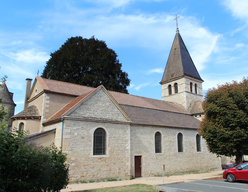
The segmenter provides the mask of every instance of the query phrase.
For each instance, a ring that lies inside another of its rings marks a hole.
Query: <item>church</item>
[[[38,77],[36,77],[31,87],[32,79],[26,79],[26,90],[24,102],[24,110],[12,117],[12,126],[29,132],[28,139],[48,147],[53,142],[63,152],[67,154],[67,162],[70,166],[70,181],[87,181],[113,179],[126,179],[153,176],[161,176],[165,166],[165,174],[171,174],[195,171],[205,171],[221,167],[220,158],[209,152],[205,140],[198,133],[201,118],[204,114],[202,107],[203,96],[202,89],[202,80],[195,66],[178,30],[177,30],[162,79],[160,83],[162,87],[162,100],[159,100],[121,93],[107,90],[103,85],[95,88]]]

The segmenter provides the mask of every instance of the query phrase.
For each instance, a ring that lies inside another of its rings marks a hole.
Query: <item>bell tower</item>
[[[203,111],[201,105],[203,98],[202,85],[203,81],[200,76],[187,49],[179,32],[178,27],[176,33],[176,34],[173,42],[167,63],[165,69],[162,79],[160,83],[162,86],[162,99],[165,101],[173,102],[178,104],[182,106],[193,114],[203,114]]]

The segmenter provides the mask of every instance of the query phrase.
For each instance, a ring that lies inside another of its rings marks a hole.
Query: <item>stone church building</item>
[[[12,117],[14,127],[29,131],[29,139],[46,146],[54,142],[67,156],[67,161],[70,165],[70,177],[71,181],[103,180],[113,178],[126,179],[144,176],[151,176],[162,175],[163,165],[165,165],[165,174],[179,173],[193,171],[204,171],[220,167],[220,159],[208,151],[205,141],[197,132],[203,112],[201,105],[203,99],[202,90],[202,80],[191,58],[179,32],[177,30],[161,83],[163,100],[159,100],[131,95],[107,90],[102,86],[95,88],[36,77],[31,87],[31,79],[27,79],[24,110]]]

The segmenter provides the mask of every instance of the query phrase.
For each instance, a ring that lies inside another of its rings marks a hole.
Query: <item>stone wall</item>
[[[221,167],[220,160],[216,155],[209,153],[205,142],[201,137],[201,152],[197,152],[196,147],[196,140],[197,130],[183,129],[169,128],[165,128],[138,126],[132,126],[131,129],[131,169],[131,173],[133,177],[135,176],[134,159],[135,156],[142,156],[142,176],[149,176],[162,175],[162,171],[163,163],[165,166],[165,173],[168,174],[196,171],[204,171]],[[162,153],[155,153],[155,134],[158,130],[162,136]],[[183,152],[178,152],[177,143],[177,135],[179,132],[183,134]]]
[[[179,79],[162,85],[162,97],[164,101],[174,102],[179,104],[188,109],[193,101],[203,101],[202,84],[201,82],[194,79],[184,77],[184,78]],[[177,83],[178,85],[178,93],[175,93],[174,88],[174,84]],[[172,94],[170,95],[169,96],[168,85],[171,85],[172,87]],[[193,90],[191,93],[190,88],[190,83],[194,84],[193,85]],[[194,85],[197,84],[197,94],[195,93],[195,89]]]
[[[106,93],[101,89],[99,91],[94,94],[95,95],[91,97],[74,111],[74,112],[70,114],[70,116],[77,117],[86,117],[91,118],[106,119],[118,121],[127,121],[127,120],[123,115],[122,113],[117,107]]]
[[[130,126],[126,124],[101,123],[93,122],[66,120],[64,125],[63,148],[63,152],[67,153],[67,161],[70,165],[70,181],[77,181],[105,180],[114,178],[121,179],[129,179],[130,177]],[[106,133],[106,155],[93,155],[93,139],[94,131],[98,128],[103,128]]]

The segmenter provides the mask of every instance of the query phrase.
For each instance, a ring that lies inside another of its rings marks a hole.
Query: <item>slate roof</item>
[[[145,108],[130,106],[120,105],[129,116],[132,120],[133,124],[147,125],[154,126],[154,125],[159,126],[171,127],[180,128],[189,128],[198,129],[200,124],[200,121],[191,116],[184,114],[168,112],[169,111],[164,111],[146,108]]]
[[[18,118],[39,118],[40,116],[39,112],[36,106],[34,105],[32,105],[30,106],[24,110],[17,114],[11,117],[11,119]]]
[[[0,85],[0,98],[2,99],[2,103],[4,104],[8,104],[16,106],[16,105],[13,100],[12,97],[13,93],[9,92],[9,91],[5,83],[3,83],[1,87]]]
[[[75,84],[71,83],[54,80],[47,79],[40,77],[36,77],[36,78],[40,83],[44,91],[57,93],[70,95],[77,96],[85,94],[93,90],[94,90],[94,88],[80,85]]]
[[[164,73],[161,81],[160,84],[162,84],[175,80],[184,76],[189,76],[197,79],[201,81],[203,81],[200,76],[187,49],[179,32],[177,32],[174,39],[169,56]]]
[[[199,121],[193,117],[192,117],[190,112],[186,110],[182,107],[174,103],[160,100],[153,99],[121,93],[112,91],[108,91],[112,97],[113,97],[123,110],[132,120],[132,124],[152,125],[173,127],[188,128],[192,128],[196,129],[199,128]],[[46,79],[39,77],[36,78],[41,84],[44,89],[49,92],[72,95],[77,97],[74,99],[56,113],[49,119],[45,122],[48,123],[63,117],[64,116],[86,98],[90,97],[93,92],[99,88],[85,87],[87,86],[76,85],[69,83],[58,81]]]
[[[202,107],[202,102],[200,101],[195,101],[189,109],[189,110],[191,113],[192,114],[203,114],[204,112],[203,108]]]

